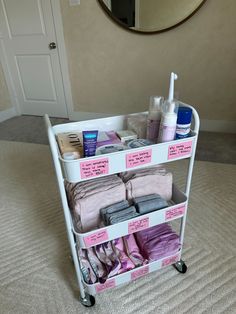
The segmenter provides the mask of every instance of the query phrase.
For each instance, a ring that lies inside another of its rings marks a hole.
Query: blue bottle
[[[187,107],[182,107],[180,106],[178,110],[177,120],[176,131],[176,139],[180,139],[188,137],[190,134],[190,130],[192,114],[192,109]]]

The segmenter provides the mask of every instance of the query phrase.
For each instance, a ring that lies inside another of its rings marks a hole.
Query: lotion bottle
[[[166,109],[166,111],[162,113],[162,116],[160,124],[159,134],[158,138],[158,142],[166,142],[171,141],[175,139],[176,125],[177,119],[177,115],[175,111],[174,92],[174,81],[179,77],[174,73],[172,71],[170,79],[169,95],[165,105]]]
[[[156,143],[157,142],[159,129],[161,119],[162,111],[161,107],[164,99],[162,98],[164,97],[156,96],[151,96],[150,98],[149,111],[147,121],[147,139],[152,141]]]

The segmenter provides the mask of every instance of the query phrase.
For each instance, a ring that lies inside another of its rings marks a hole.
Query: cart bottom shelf
[[[86,292],[91,295],[95,295],[104,291],[107,290],[114,288],[118,286],[132,281],[150,273],[157,270],[176,263],[180,261],[181,255],[181,249],[177,252],[169,256],[153,262],[124,273],[108,279],[104,284],[97,283],[93,284],[88,284],[84,282],[83,282]]]

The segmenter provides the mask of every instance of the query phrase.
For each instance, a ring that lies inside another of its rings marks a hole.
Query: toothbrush
[[[174,81],[178,79],[177,73],[176,75],[174,72],[171,72],[170,81],[169,91],[168,102],[171,103],[173,101],[174,97]]]

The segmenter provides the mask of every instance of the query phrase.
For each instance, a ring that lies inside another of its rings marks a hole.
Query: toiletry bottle
[[[177,74],[171,72],[170,79],[169,91],[168,100],[166,100],[163,107],[163,111],[160,126],[158,140],[158,142],[166,142],[171,141],[175,139],[176,123],[177,119],[177,115],[175,111],[176,107],[174,100],[174,81],[178,78]]]
[[[176,139],[179,139],[184,138],[189,136],[190,130],[191,121],[192,115],[192,109],[187,107],[179,107],[178,112],[177,118],[176,133]]]
[[[161,108],[161,106],[163,102],[163,97],[157,96],[151,96],[150,98],[149,111],[147,121],[147,139],[152,141],[156,143],[157,141],[159,129],[161,118],[162,113]]]
[[[166,142],[174,140],[175,138],[176,127],[177,115],[175,112],[175,102],[173,101],[172,100],[169,104],[167,112],[164,112],[162,115],[159,132],[158,142]]]

